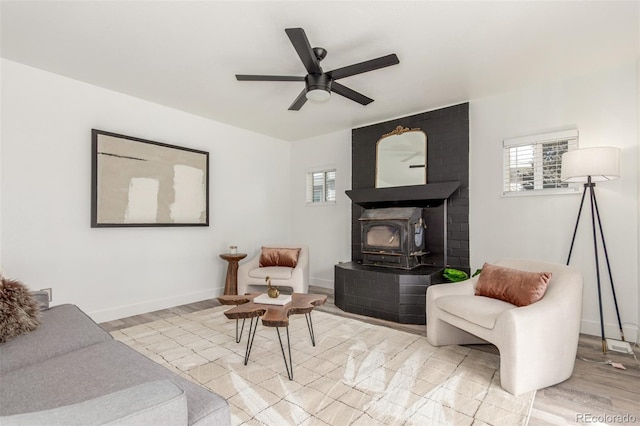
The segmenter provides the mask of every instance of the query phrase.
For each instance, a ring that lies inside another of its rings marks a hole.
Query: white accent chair
[[[474,295],[478,276],[461,283],[441,284],[428,287],[426,297],[427,339],[433,346],[493,343],[500,351],[500,376],[502,388],[514,395],[518,395],[562,382],[572,375],[576,356],[581,321],[583,280],[580,272],[568,266],[531,260],[503,259],[493,263],[500,266],[531,272],[552,272],[544,298],[530,305],[519,307],[497,299]]]
[[[287,248],[300,248],[297,265],[293,268],[282,266],[259,267],[261,251],[251,259],[239,265],[237,281],[238,294],[242,295],[249,292],[266,292],[266,284],[265,279],[268,275],[271,279],[271,285],[279,287],[287,287],[291,288],[292,292],[301,293],[308,293],[309,279],[309,248],[305,245],[279,244],[272,244],[268,247]]]

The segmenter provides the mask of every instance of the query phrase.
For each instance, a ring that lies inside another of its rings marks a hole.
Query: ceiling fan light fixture
[[[305,77],[306,86],[307,90],[306,95],[307,100],[314,102],[320,103],[328,101],[330,99],[331,91],[331,78],[326,74],[310,74]]]
[[[307,100],[318,103],[322,103],[328,101],[331,95],[329,91],[325,89],[321,88],[315,88],[307,91],[306,96]]]

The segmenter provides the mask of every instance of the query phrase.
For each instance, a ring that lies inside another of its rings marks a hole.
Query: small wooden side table
[[[228,262],[227,274],[225,284],[224,295],[237,295],[237,278],[238,264],[239,260],[243,259],[248,255],[245,253],[224,253],[219,255],[220,257]]]

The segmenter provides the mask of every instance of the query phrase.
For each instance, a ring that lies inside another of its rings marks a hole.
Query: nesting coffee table
[[[289,335],[289,315],[304,314],[310,335],[312,345],[315,346],[315,337],[311,317],[311,313],[315,306],[323,305],[327,299],[326,295],[313,294],[293,293],[291,302],[284,305],[276,305],[255,303],[253,299],[261,293],[252,293],[238,296],[229,295],[221,296],[216,299],[223,305],[237,305],[224,313],[227,318],[236,320],[236,343],[240,342],[244,328],[245,319],[250,319],[250,324],[244,361],[244,365],[247,365],[251,351],[259,318],[262,317],[262,324],[267,327],[275,327],[280,344],[287,374],[289,379],[293,381],[293,368]],[[287,360],[279,328],[286,328],[288,356]],[[239,319],[243,320],[242,327],[239,331],[238,323]]]

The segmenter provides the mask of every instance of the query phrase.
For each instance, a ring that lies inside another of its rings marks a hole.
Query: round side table
[[[237,280],[238,262],[248,255],[245,253],[224,253],[219,255],[220,257],[228,262],[227,274],[225,284],[224,295],[237,295]]]

